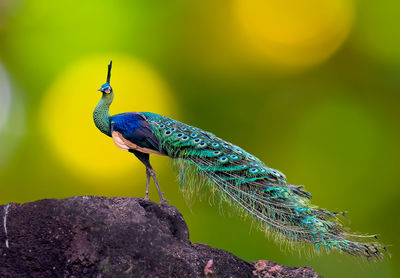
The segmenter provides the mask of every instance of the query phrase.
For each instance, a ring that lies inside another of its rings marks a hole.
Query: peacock
[[[152,177],[155,183],[162,205],[167,202],[160,188],[156,174],[150,163],[150,154],[154,154],[169,157],[178,170],[178,175],[182,188],[209,188],[212,192],[217,193],[220,198],[238,209],[240,213],[253,219],[264,230],[289,243],[309,243],[313,245],[315,250],[338,250],[355,256],[379,259],[385,255],[386,249],[378,240],[376,235],[361,235],[349,232],[340,222],[340,213],[327,211],[310,204],[311,194],[301,186],[287,184],[285,175],[279,171],[266,166],[261,160],[235,145],[219,138],[213,134],[164,116],[148,112],[132,112],[110,115],[109,109],[114,97],[114,93],[110,83],[112,62],[109,63],[106,82],[98,91],[102,92],[102,96],[95,109],[93,115],[95,125],[103,133],[112,138],[116,146],[120,149],[132,153],[144,164],[146,173],[146,186],[145,199],[149,199],[149,185]]]

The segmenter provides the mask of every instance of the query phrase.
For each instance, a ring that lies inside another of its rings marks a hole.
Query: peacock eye
[[[251,173],[257,173],[258,171],[258,169],[256,168],[250,168],[249,171]]]
[[[222,163],[224,163],[228,162],[228,158],[224,156],[221,157],[217,160]]]

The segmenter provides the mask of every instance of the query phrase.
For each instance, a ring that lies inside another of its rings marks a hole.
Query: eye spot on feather
[[[203,142],[199,143],[198,146],[199,148],[203,148],[207,147],[207,143]]]
[[[303,210],[303,208],[301,207],[296,207],[295,210],[299,212],[302,212]]]
[[[190,138],[189,137],[185,135],[185,137],[184,135],[181,139],[182,141],[186,141]]]
[[[223,153],[219,151],[214,151],[213,154],[214,156],[218,156]]]
[[[167,130],[163,133],[167,136],[168,136],[172,134],[173,133],[169,130]]]
[[[315,216],[311,215],[313,216],[307,216],[303,221],[303,223],[308,224],[310,224],[314,221],[312,221]],[[313,236],[312,240],[314,241],[315,239]]]
[[[230,155],[230,158],[235,161],[240,159],[239,156],[235,155]]]
[[[226,148],[229,148],[229,145],[225,143],[222,143],[221,145]]]
[[[249,167],[246,165],[240,165],[240,168],[243,169],[247,169]]]
[[[237,148],[232,149],[236,152],[242,154],[243,153],[241,149],[236,147]]]
[[[202,140],[199,138],[196,139],[195,140],[194,138],[193,143],[197,144],[201,142]]]
[[[188,129],[186,127],[182,126],[180,128],[182,131],[186,131]]]
[[[167,121],[166,120],[165,125],[169,125],[168,126],[172,124],[172,122],[171,121]]]
[[[178,133],[176,136],[179,138],[183,136],[183,133]]]
[[[223,156],[217,160],[221,163],[225,163],[228,162],[228,158],[224,156]]]
[[[214,142],[215,143],[213,143],[210,145],[214,148],[218,148],[221,146],[219,144]]]
[[[270,171],[273,173],[271,174],[278,178],[282,178],[282,176],[279,171],[274,170]]]
[[[164,128],[166,126],[164,124],[160,124],[159,126],[160,128]]]
[[[197,133],[193,132],[189,135],[192,137],[196,137],[199,135]]]
[[[304,207],[296,207],[295,210],[299,212],[304,212],[308,210],[308,208]]]
[[[266,173],[267,171],[267,170],[263,168],[259,170],[261,174],[262,173]]]
[[[249,164],[253,166],[257,166],[259,165],[255,162],[250,162]]]
[[[176,128],[172,127],[170,129],[172,132],[176,130]]]
[[[249,172],[253,174],[258,172],[259,170],[256,168],[251,168],[250,167]]]
[[[247,157],[249,159],[253,160],[254,158],[254,156],[249,154]]]

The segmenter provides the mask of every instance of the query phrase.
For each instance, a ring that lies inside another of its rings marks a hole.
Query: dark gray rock
[[[30,203],[9,205],[7,217],[5,217],[6,206],[0,206],[0,215],[3,215],[3,229],[0,229],[0,277],[94,277],[98,278],[115,277],[279,277],[320,277],[309,267],[298,268],[281,266],[269,261],[260,261],[249,263],[240,259],[226,251],[199,244],[192,244],[189,240],[189,233],[181,213],[174,207],[167,205],[161,205],[138,198],[110,198],[89,196],[91,197],[75,197],[63,200],[49,199]],[[5,243],[8,239],[8,249]]]

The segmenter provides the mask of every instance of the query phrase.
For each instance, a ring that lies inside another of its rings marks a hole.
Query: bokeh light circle
[[[235,0],[233,6],[233,12],[243,36],[243,40],[247,45],[249,49],[248,53],[259,60],[284,69],[298,69],[314,65],[327,59],[338,49],[348,35],[352,24],[354,13],[354,4],[352,0],[306,0],[302,1],[292,0],[281,1],[267,0]]]
[[[176,115],[173,98],[166,84],[157,72],[149,66],[140,61],[129,56],[112,54],[92,57],[81,60],[72,65],[56,79],[47,91],[41,111],[41,123],[46,137],[63,162],[80,177],[89,179],[97,182],[119,177],[129,172],[130,177],[134,177],[138,174],[144,175],[144,169],[140,162],[136,161],[132,154],[119,150],[114,144],[111,138],[104,135],[95,127],[92,117],[93,110],[101,97],[101,93],[96,90],[105,82],[107,71],[108,57],[113,58],[113,65],[111,82],[115,95],[110,111],[111,115],[119,113],[149,111],[165,115]]]

